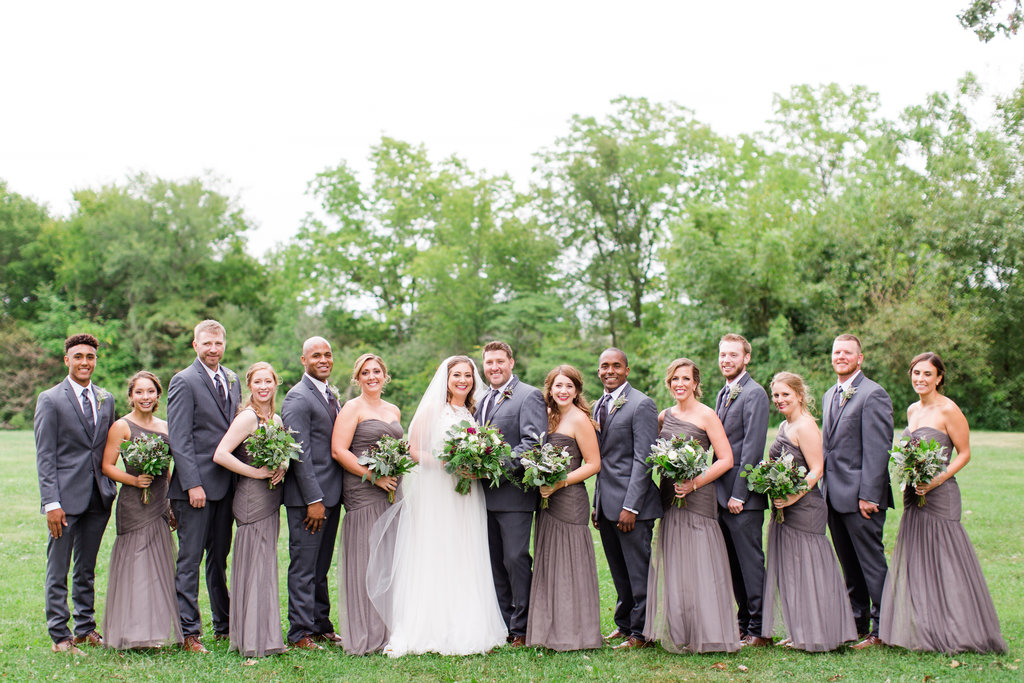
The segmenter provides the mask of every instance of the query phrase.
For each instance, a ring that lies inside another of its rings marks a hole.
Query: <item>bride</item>
[[[452,655],[483,653],[505,642],[508,633],[498,605],[489,560],[485,503],[480,481],[474,481],[469,496],[455,492],[456,477],[447,473],[437,458],[448,428],[464,420],[471,422],[476,399],[486,391],[471,359],[462,355],[447,358],[438,368],[409,426],[410,455],[420,464],[404,478],[399,491],[400,500],[379,518],[371,532],[367,585],[370,598],[391,633],[384,652],[392,657],[429,652]]]

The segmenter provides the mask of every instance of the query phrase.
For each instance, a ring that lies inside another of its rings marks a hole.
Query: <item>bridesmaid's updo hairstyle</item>
[[[571,380],[576,390],[572,403],[590,417],[591,411],[590,405],[583,396],[583,381],[581,373],[573,366],[564,364],[555,367],[548,374],[544,383],[544,399],[548,409],[548,435],[556,431],[561,419],[561,413],[558,405],[551,393],[554,381],[561,375]]]
[[[159,406],[159,398],[162,394],[162,386],[157,376],[151,372],[146,370],[141,370],[131,377],[128,384],[127,393],[129,406],[134,410],[134,404],[132,398],[132,394],[136,384],[139,379],[147,379],[151,381],[156,389],[157,393],[157,400],[153,407],[154,413]]]
[[[253,364],[248,368],[245,378],[246,385],[249,389],[249,394],[246,399],[240,407],[239,412],[244,409],[250,407],[254,409],[261,420],[270,420],[275,413],[276,391],[272,396],[270,402],[270,410],[268,415],[261,415],[253,404],[253,397],[251,389],[251,385],[252,379],[255,373],[263,370],[269,370],[273,377],[276,386],[280,386],[280,380],[275,370],[269,363],[260,361]]]
[[[449,361],[446,368],[447,372],[446,378],[451,376],[451,372],[456,365],[464,363],[468,364],[471,368],[472,382],[469,392],[466,398],[466,407],[472,415],[475,413],[476,401],[475,397],[476,387],[476,367],[472,360],[468,357],[463,355],[453,356]],[[452,398],[451,390],[447,388],[447,380],[446,383],[446,402],[450,402]]]
[[[925,361],[929,362],[935,369],[938,376],[938,381],[936,387],[940,392],[944,387],[946,370],[943,362],[940,356],[933,352],[924,352],[915,356],[912,360],[908,369],[908,375],[912,375],[913,368],[919,363]]]
[[[797,395],[800,399],[802,408],[810,414],[813,398],[805,381],[800,375],[791,372],[783,371],[775,374],[771,380],[770,387],[777,383],[781,383],[790,387]]]
[[[669,386],[671,379],[680,368],[687,367],[692,368],[693,379],[696,384],[694,391],[694,396],[698,399],[703,398],[703,393],[701,383],[701,374],[699,369],[693,361],[687,358],[677,358],[669,363],[666,373],[665,380],[666,386]]]
[[[392,378],[388,371],[386,364],[380,356],[372,353],[365,353],[358,357],[354,364],[351,380],[352,385],[357,385],[359,376],[365,364],[371,360],[376,361],[380,366],[384,374],[383,385],[388,384]]]

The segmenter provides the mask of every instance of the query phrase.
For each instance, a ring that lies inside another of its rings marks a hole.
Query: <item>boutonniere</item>
[[[618,396],[612,403],[611,409],[609,415],[613,413],[617,410],[621,408],[628,401],[624,396]]]
[[[727,398],[726,407],[727,407],[741,394],[743,387],[739,383],[735,383],[730,389],[729,394]]]
[[[507,388],[501,393],[502,400],[510,399],[513,395],[512,390],[511,388]]]
[[[840,407],[844,406],[857,392],[857,387],[851,386],[844,390],[841,395]]]
[[[233,385],[238,381],[237,375],[232,371],[225,369],[228,381],[228,385],[229,391]]]
[[[330,392],[339,403],[341,402],[341,396],[340,391],[336,385],[328,385],[328,389]]]
[[[110,393],[103,389],[97,388],[95,393],[97,398],[97,408],[102,407],[103,403],[109,397],[113,397]]]

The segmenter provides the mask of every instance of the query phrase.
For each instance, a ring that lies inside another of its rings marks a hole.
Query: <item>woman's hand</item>
[[[540,494],[542,498],[546,499],[550,497],[553,493],[564,487],[564,482],[560,482],[554,486],[542,485],[539,488]]]
[[[280,483],[283,479],[287,471],[287,466],[282,466],[270,472],[271,477],[271,484],[275,486]]]
[[[149,488],[153,480],[153,476],[148,474],[143,474],[136,476],[136,478],[134,486],[138,488],[143,489]]]
[[[259,479],[269,479],[274,475],[265,465],[259,468],[255,468],[255,474],[250,478]]]
[[[684,498],[689,494],[694,492],[698,489],[697,482],[697,478],[696,478],[674,483],[674,487],[676,498]]]
[[[378,477],[373,483],[378,487],[386,491],[392,492],[396,490],[398,481],[397,477],[389,476],[382,477]]]
[[[919,496],[923,496],[945,482],[939,480],[940,475],[935,477],[929,482],[926,484],[918,484],[915,488],[915,493]]]
[[[776,509],[781,509],[790,506],[803,497],[803,493],[799,493],[795,494],[791,494],[785,498],[773,499],[772,502]]]

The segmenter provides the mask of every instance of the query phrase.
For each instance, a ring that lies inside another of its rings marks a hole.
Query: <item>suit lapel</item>
[[[210,376],[202,362],[197,358],[193,365],[200,378],[200,380],[207,388],[215,404],[225,418],[230,422],[231,418],[225,409],[219,397],[215,386]],[[229,408],[232,402],[230,386],[225,385],[225,390],[227,393]]]
[[[68,378],[63,381],[64,386],[64,390],[74,412],[77,416],[81,425],[84,434],[88,437],[95,438],[95,433],[90,436],[88,427],[84,415],[84,413],[75,391],[72,387]]]
[[[113,410],[113,405],[107,408],[107,395],[105,391],[93,384],[93,395],[96,401],[96,423],[97,427],[92,442],[94,448],[98,441],[105,441],[107,434],[102,432],[99,426],[106,423],[104,416],[106,410]],[[101,403],[100,399],[101,395],[104,397]]]
[[[504,395],[506,391],[511,394],[519,383],[518,379],[514,374],[511,380],[505,390],[497,395],[495,399],[495,405],[489,409],[488,422],[493,424],[495,416],[497,415],[499,409],[504,403],[507,400]]]
[[[619,396],[619,398],[611,401],[608,410],[608,416],[605,425],[602,425],[602,431],[607,431],[607,429],[611,424],[616,415],[617,415],[625,408],[628,403],[628,394],[630,393],[631,387],[627,382]],[[622,407],[617,409],[613,406],[618,399],[623,401]]]
[[[320,406],[324,414],[329,420],[333,421],[334,418],[331,414],[331,410],[325,395],[321,393],[313,383],[307,379],[306,375],[303,375],[302,381],[314,397],[314,402]]]

